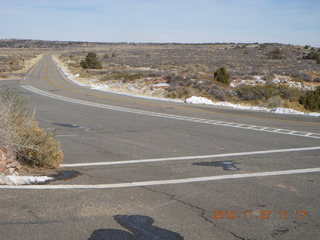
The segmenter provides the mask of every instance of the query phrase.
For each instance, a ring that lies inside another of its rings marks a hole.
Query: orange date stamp
[[[264,220],[268,219],[277,218],[282,220],[289,219],[303,219],[307,218],[308,214],[307,210],[298,210],[294,211],[282,210],[275,211],[261,210],[248,210],[240,211],[230,210],[232,211],[213,210],[212,213],[211,219],[237,219],[250,220],[257,219]]]

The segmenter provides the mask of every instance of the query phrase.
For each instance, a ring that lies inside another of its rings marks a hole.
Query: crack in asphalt
[[[201,212],[200,217],[204,219],[207,222],[211,224],[215,227],[234,236],[236,238],[242,240],[255,240],[242,237],[233,232],[223,228],[218,225],[205,216],[205,211],[204,209],[192,204],[182,200],[175,198],[175,195],[160,191],[144,186],[140,188],[143,188],[152,192],[162,194],[168,197],[170,200],[175,201],[187,206],[195,209]],[[122,182],[122,180],[114,178],[111,178],[116,181]],[[83,174],[89,176],[90,178],[90,174]]]
[[[205,210],[202,208],[185,201],[176,198],[174,194],[171,194],[157,190],[147,187],[146,188],[145,186],[141,188],[144,188],[155,193],[163,194],[164,195],[168,197],[169,197],[170,200],[173,200],[182,204],[200,211],[200,217],[204,219],[207,222],[211,224],[215,227],[223,231],[228,233],[241,240],[252,240],[254,239],[245,238],[240,236],[233,232],[223,228],[210,220],[210,219],[205,216]]]

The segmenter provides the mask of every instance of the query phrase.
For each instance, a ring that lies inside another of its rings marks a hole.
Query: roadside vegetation
[[[44,51],[40,49],[16,49],[0,48],[0,79],[8,79],[21,78],[28,71],[29,71],[40,58]]]
[[[320,109],[320,87],[317,87],[316,90],[312,91],[308,91],[304,96],[300,97],[299,102],[308,110],[315,111],[319,111]]]
[[[194,95],[220,101],[228,101],[236,103],[269,107],[289,107],[301,111],[308,111],[312,109],[305,104],[304,97],[310,98],[314,96],[308,91],[314,91],[316,87],[320,85],[320,79],[319,60],[320,50],[317,48],[270,43],[261,44],[255,43],[249,44],[129,44],[108,44],[94,48],[94,54],[90,53],[93,48],[78,48],[66,51],[58,57],[73,74],[79,74],[81,79],[91,79],[101,87],[105,86],[110,90],[161,97],[185,99]],[[86,67],[84,62],[89,54],[95,55],[98,67]]]
[[[60,145],[55,139],[53,133],[47,131],[39,127],[39,125],[34,116],[26,106],[26,102],[13,92],[5,88],[0,88],[0,149],[6,153],[7,159],[14,159],[24,166],[32,167],[49,168],[49,169],[58,167],[62,161],[63,155]]]
[[[80,66],[85,69],[101,69],[102,67],[101,63],[98,59],[96,53],[92,52],[89,52],[86,56],[85,60],[83,60],[80,62]]]

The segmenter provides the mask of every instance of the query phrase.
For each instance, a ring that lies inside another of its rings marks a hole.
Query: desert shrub
[[[174,88],[170,89],[166,94],[166,97],[170,98],[174,98],[185,99],[191,97],[193,95],[195,95],[193,90],[191,89],[193,88],[186,88],[188,87],[182,88],[183,87],[178,87],[177,89],[176,87],[174,91]]]
[[[53,134],[44,130],[38,126],[38,122],[32,118],[28,118],[22,117],[20,122],[18,122],[18,134],[24,143],[23,145],[19,147],[19,151],[17,153],[17,160],[26,165],[34,167],[53,168],[58,167],[62,161],[63,155],[60,145],[54,138]]]
[[[207,92],[218,100],[223,101],[225,101],[227,97],[227,91],[221,87],[216,85],[211,87],[210,87]]]
[[[132,81],[146,77],[145,76],[145,75],[141,73],[126,73],[116,72],[114,73],[109,73],[104,75],[101,79],[101,81],[116,80],[120,80],[125,83],[125,82]],[[102,74],[104,74],[103,72]]]
[[[316,52],[313,51],[307,54],[307,55],[302,58],[306,59],[317,59],[317,58],[320,54]]]
[[[271,51],[266,55],[270,58],[273,59],[280,59],[284,58],[283,54],[279,48],[276,49]]]
[[[307,55],[302,58],[305,59],[312,59],[316,60],[317,64],[320,64],[320,53],[318,52],[313,51],[307,54]]]
[[[320,87],[317,87],[315,91],[309,91],[303,96],[299,99],[299,103],[303,105],[307,110],[316,111],[320,110]]]
[[[266,100],[265,104],[262,106],[269,108],[274,108],[281,107],[283,105],[284,101],[280,96],[273,96]]]
[[[230,77],[228,72],[227,71],[225,67],[221,67],[216,71],[214,73],[214,78],[215,80],[224,84],[229,85],[230,81],[229,83],[229,77]]]
[[[179,75],[171,74],[166,76],[165,75],[166,82],[170,84],[171,85],[178,85],[183,86],[185,81],[186,81],[186,78],[183,77]]]
[[[102,67],[101,63],[98,59],[96,53],[92,52],[89,52],[86,56],[85,60],[83,60],[80,62],[80,66],[85,69],[101,69]]]
[[[141,73],[126,73],[122,74],[121,78],[122,82],[132,81],[143,78],[144,76],[145,78],[145,75]]]
[[[265,101],[271,98],[271,97],[278,96],[284,99],[291,101],[296,101],[301,97],[301,93],[299,89],[293,88],[283,85],[267,84],[269,85],[265,85],[247,86],[247,85],[236,88],[236,90],[235,91],[239,98],[243,100],[261,100]]]
[[[4,148],[6,151],[15,155],[18,161],[25,165],[49,168],[53,168],[58,167],[61,162],[63,157],[63,153],[58,142],[54,138],[52,133],[47,132],[39,127],[37,122],[26,107],[26,102],[16,94],[7,89],[0,89],[0,148]]]
[[[312,77],[308,74],[304,72],[300,72],[302,73],[298,73],[295,77],[297,77],[304,81],[311,82],[312,81]]]

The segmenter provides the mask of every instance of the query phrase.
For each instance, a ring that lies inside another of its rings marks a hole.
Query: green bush
[[[214,73],[214,78],[215,80],[224,84],[229,85],[230,81],[229,83],[229,74],[226,69],[225,67],[221,67],[215,72]]]
[[[315,59],[318,65],[319,63],[320,65],[320,53],[318,52],[313,51],[307,54],[307,55],[302,58],[305,59]]]
[[[320,87],[317,87],[315,91],[309,91],[303,96],[299,99],[299,103],[303,105],[307,110],[316,111],[320,110]]]
[[[320,54],[316,52],[312,51],[313,52],[309,52],[306,56],[302,57],[305,59],[316,59]]]
[[[89,52],[86,56],[85,60],[83,60],[80,62],[80,66],[85,69],[101,69],[102,67],[101,63],[98,59],[96,53],[92,52]]]

